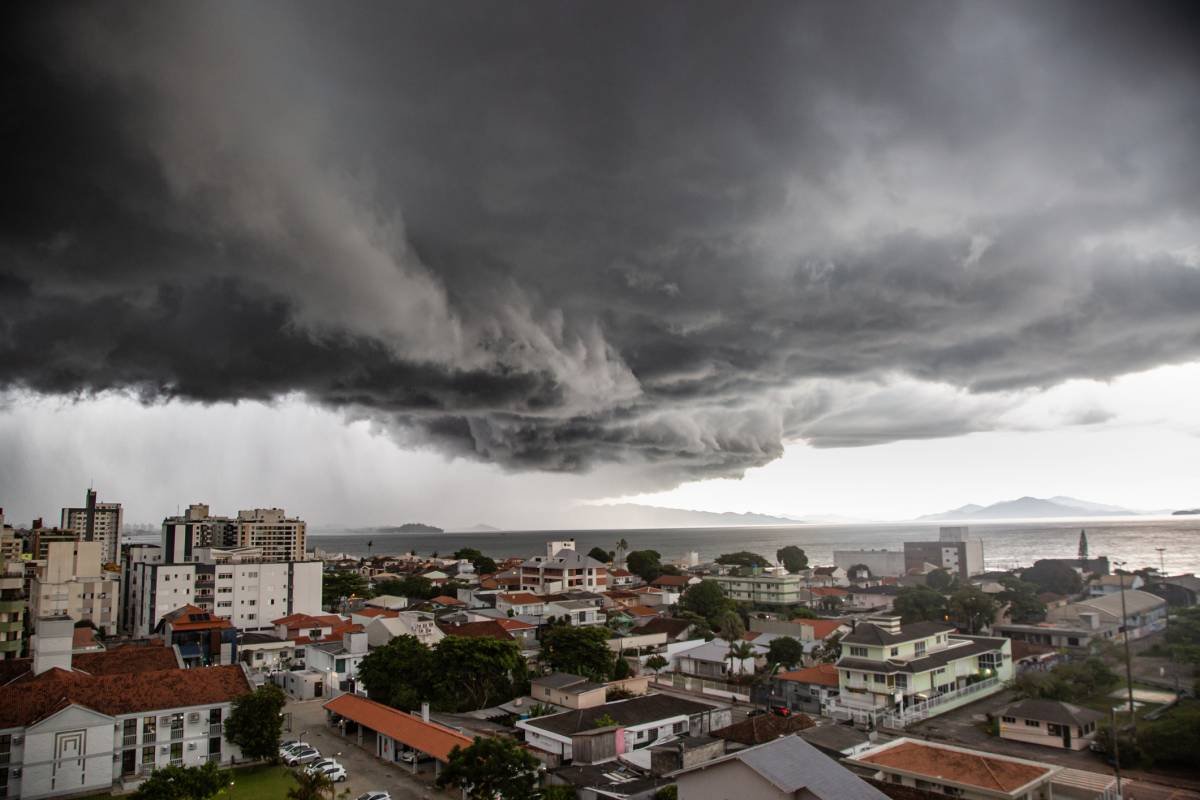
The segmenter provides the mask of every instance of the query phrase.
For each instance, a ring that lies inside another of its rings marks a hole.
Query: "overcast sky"
[[[619,497],[697,508],[895,518],[1026,494],[1064,494],[1147,509],[1200,504],[1200,158],[1200,55],[1195,4],[1065,2],[913,3],[710,3],[650,3],[273,3],[42,5],[2,9],[5,188],[0,198],[0,503],[19,521],[79,500],[88,482],[147,522],[199,499],[220,509],[281,504],[315,522],[560,525],[574,503]]]

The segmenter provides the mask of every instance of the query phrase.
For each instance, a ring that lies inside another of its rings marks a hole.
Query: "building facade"
[[[118,631],[120,590],[119,575],[105,571],[102,564],[103,542],[70,541],[48,543],[46,560],[36,565],[30,585],[29,609],[34,618],[65,614],[75,621],[90,621],[105,634],[112,635]]]
[[[543,594],[565,592],[574,590],[601,591],[607,588],[607,567],[598,561],[576,551],[574,539],[547,542],[545,556],[537,556],[520,563],[520,582],[522,591]]]
[[[118,503],[102,503],[97,501],[97,493],[91,489],[87,489],[84,507],[66,508],[61,509],[60,529],[74,531],[79,540],[100,542],[101,546],[101,556],[103,564],[116,564],[119,556],[123,517],[122,505]]]
[[[967,526],[940,528],[938,541],[904,542],[905,572],[923,571],[926,563],[943,570],[965,582],[969,577],[985,572],[983,541],[977,537],[972,537]]]
[[[806,603],[812,598],[807,590],[805,578],[799,575],[781,573],[744,576],[725,575],[712,577],[731,600],[758,604],[779,606]]]

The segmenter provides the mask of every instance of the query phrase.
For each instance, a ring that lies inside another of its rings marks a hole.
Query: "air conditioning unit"
[[[193,712],[188,714],[188,721],[191,723],[198,723],[200,720],[200,714],[197,712]]]
[[[194,742],[189,742],[187,748],[190,751],[194,750],[197,748],[197,744]]]
[[[17,768],[10,770],[10,776],[16,778],[21,777],[22,773],[22,768]]]
[[[159,718],[160,724],[165,725],[169,725],[171,721],[171,715],[164,715]]]
[[[160,753],[165,754],[170,752],[170,748],[168,745],[164,745],[160,747]]]
[[[23,744],[24,740],[24,735],[14,735],[11,740],[12,745],[19,745]]]

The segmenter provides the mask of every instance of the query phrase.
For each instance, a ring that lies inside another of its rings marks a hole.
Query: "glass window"
[[[1024,722],[1025,725],[1029,727],[1040,727],[1040,723],[1038,720],[1034,720],[1026,719]]]
[[[143,718],[142,725],[142,733],[144,741],[153,741],[156,737],[157,716],[148,716]]]
[[[1006,723],[1016,723],[1016,718],[1011,716],[1003,716],[1002,721]]]
[[[851,646],[849,649],[851,657],[864,657],[864,658],[868,656],[868,649],[865,647]]]
[[[155,746],[144,746],[142,749],[142,765],[151,765],[151,766],[155,764]]]
[[[170,760],[172,765],[181,765],[183,756],[183,742],[175,742],[170,745]]]
[[[894,657],[899,655],[900,651],[898,647],[892,647],[890,650],[890,655]]]

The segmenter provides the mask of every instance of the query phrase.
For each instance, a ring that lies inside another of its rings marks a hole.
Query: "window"
[[[209,725],[222,723],[222,709],[218,707],[210,709],[209,714]]]
[[[1011,724],[1016,722],[1016,718],[1011,716],[1003,716],[1001,720],[1005,723],[1009,723]]]
[[[10,763],[11,753],[11,734],[0,735],[0,765],[6,765]]]
[[[182,713],[172,715],[171,721],[171,739],[176,740],[183,738],[184,724],[184,717]]]
[[[898,689],[907,689],[908,687],[906,674],[899,673],[895,675],[895,687]]]
[[[926,652],[926,642],[923,640],[915,643],[914,648],[916,657],[924,656]]]
[[[880,673],[873,673],[873,679],[874,683],[880,684],[885,683],[886,679],[884,674]]]
[[[1062,734],[1062,728],[1057,724],[1051,723],[1047,723],[1047,733],[1052,736],[1057,736]]]
[[[899,655],[900,651],[899,647],[892,647],[890,650],[890,655],[894,657]]]
[[[156,755],[155,751],[156,747],[152,745],[150,746],[146,746],[142,748],[142,762],[143,766],[153,766],[155,763]]]
[[[151,716],[143,717],[142,726],[142,735],[143,741],[154,741],[156,738],[157,717]]]
[[[131,746],[137,744],[137,734],[138,722],[136,718],[131,719],[127,719],[123,721],[123,746]]]
[[[1030,727],[1041,727],[1040,722],[1041,721],[1035,720],[1026,719],[1024,722],[1025,726]]]
[[[685,723],[681,721],[673,724],[672,731],[676,735],[684,733],[685,729]]]
[[[851,646],[849,650],[851,657],[861,657],[865,658],[868,657],[868,649],[865,647]]]
[[[170,764],[177,766],[181,766],[183,757],[183,742],[175,742],[170,745]]]

